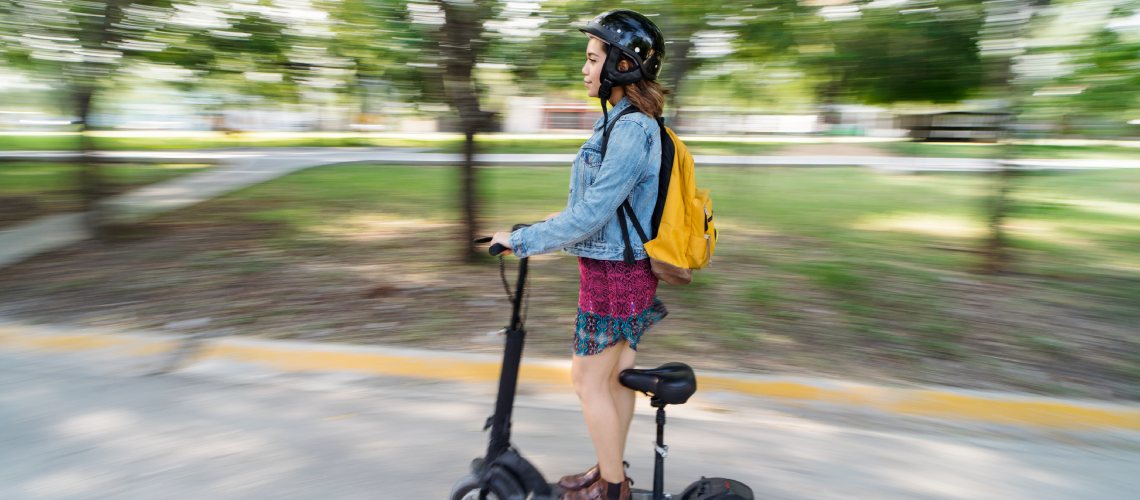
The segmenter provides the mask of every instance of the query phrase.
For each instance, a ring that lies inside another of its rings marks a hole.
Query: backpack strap
[[[643,244],[648,243],[650,239],[642,228],[642,226],[639,221],[630,204],[628,199],[626,199],[619,208],[619,217],[622,216],[623,209],[633,223],[634,228]],[[628,232],[623,227],[623,234]]]
[[[635,262],[627,225],[626,214],[632,220],[634,228],[643,244],[648,243],[649,239],[643,230],[627,198],[617,210],[617,214],[625,246],[624,248],[623,259],[626,264],[632,264]]]
[[[601,147],[601,158],[603,161],[607,150],[609,134],[614,126],[616,126],[618,120],[623,116],[640,111],[634,106],[631,105],[617,115],[611,123],[603,129],[603,141]]]
[[[660,224],[662,218],[672,174],[672,169],[676,153],[676,146],[665,124],[664,119],[659,117],[657,121],[659,125],[661,142],[661,163],[659,172],[658,191],[656,201],[652,215],[650,228],[652,232],[652,238],[656,238]]]
[[[627,226],[626,215],[627,211],[629,216],[632,220],[637,233],[644,243],[649,241],[641,227],[627,199],[623,203],[617,210],[617,214],[625,246],[623,259],[626,264],[634,264],[634,259],[632,247]],[[641,111],[634,106],[630,105],[617,116],[603,131],[603,140],[601,148],[601,157],[603,162],[607,150],[609,135],[612,129],[621,117],[633,113]]]

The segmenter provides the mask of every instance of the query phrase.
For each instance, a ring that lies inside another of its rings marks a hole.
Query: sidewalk
[[[485,454],[488,437],[482,426],[494,407],[496,384],[337,373],[278,372],[212,359],[173,373],[149,377],[145,358],[111,358],[88,351],[72,353],[16,351],[0,346],[0,482],[0,499],[76,498],[249,500],[256,499],[418,500],[448,498],[451,486],[470,471],[471,458]],[[855,412],[818,413],[764,399],[710,391],[703,385],[686,405],[669,405],[665,438],[669,448],[663,487],[676,496],[698,477],[729,477],[748,484],[759,499],[808,500],[991,500],[1129,499],[1140,489],[1140,433],[1040,431]],[[534,390],[524,377],[512,412],[511,443],[549,480],[580,470],[596,460],[577,400],[570,389]],[[655,413],[647,398],[638,396],[627,443],[628,474],[642,488],[653,484]]]
[[[783,166],[860,166],[898,172],[948,171],[979,172],[999,170],[1005,166],[1030,170],[1048,170],[1125,169],[1140,168],[1140,160],[1100,159],[1026,159],[1006,160],[973,158],[905,157],[878,155],[784,155],[779,153],[770,155],[737,156],[729,155],[695,155],[697,165],[714,167]],[[163,151],[98,151],[95,157],[106,160],[126,160],[132,162],[201,162],[230,163],[263,159],[304,158],[325,164],[362,162],[391,165],[421,165],[452,166],[464,164],[464,155],[449,153],[426,153],[410,148],[257,148]],[[574,154],[478,154],[475,159],[476,165],[495,166],[566,166],[573,162]],[[76,158],[79,154],[71,152],[34,151],[0,151],[0,161],[35,161]]]
[[[99,153],[101,158],[124,158],[134,162],[144,158],[153,161],[215,162],[220,165],[207,171],[148,186],[101,201],[110,217],[118,222],[133,222],[192,205],[307,168],[330,164],[369,161],[390,156],[393,151],[376,148],[357,151],[332,151],[321,148],[301,148],[284,152],[275,150],[144,152],[115,151]],[[92,237],[83,223],[83,214],[62,214],[31,221],[0,230],[0,269],[36,255],[67,246]],[[0,152],[0,160],[16,158],[37,160],[72,157],[72,153],[36,152]],[[413,151],[401,155],[415,155]]]
[[[498,380],[501,357],[493,355],[402,348],[240,338],[211,338],[139,332],[127,333],[27,325],[0,320],[0,350],[95,354],[142,367],[152,374],[172,372],[210,364],[239,364],[277,372],[344,373],[453,382],[494,382]],[[897,388],[806,377],[766,376],[697,370],[699,398],[716,402],[718,394],[756,397],[806,410],[895,416],[1051,431],[1100,431],[1129,432],[1140,431],[1140,405],[1025,396],[1021,394],[962,390],[943,387]],[[519,380],[531,390],[571,392],[569,361],[524,359]]]

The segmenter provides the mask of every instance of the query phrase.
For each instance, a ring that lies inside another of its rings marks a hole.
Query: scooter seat
[[[619,375],[619,380],[622,385],[633,390],[646,393],[666,404],[684,404],[696,390],[696,379],[692,369],[686,364],[678,362],[670,362],[653,369],[625,369]]]

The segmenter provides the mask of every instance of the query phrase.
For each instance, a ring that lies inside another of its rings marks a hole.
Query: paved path
[[[186,162],[217,162],[218,167],[146,187],[103,201],[111,217],[120,222],[135,221],[188,206],[306,168],[330,164],[363,163],[405,165],[459,165],[464,160],[460,154],[426,153],[410,149],[360,148],[251,148],[226,150],[160,151],[107,151],[98,153],[98,157],[125,161]],[[862,166],[893,172],[938,171],[980,172],[1002,169],[1004,164],[986,159],[891,157],[883,156],[698,156],[694,159],[702,166],[724,166],[747,167],[772,166]],[[88,231],[82,227],[82,215],[72,214],[46,218],[0,230],[0,268],[14,264],[37,254],[66,246],[90,237]],[[1007,163],[1022,169],[1071,169],[1140,168],[1140,161],[1120,160],[1019,160]],[[482,165],[523,166],[565,166],[572,162],[573,154],[483,154],[476,160]],[[0,160],[39,160],[73,158],[74,152],[9,151],[0,153]]]
[[[185,498],[384,499],[408,500],[444,498],[452,482],[466,472],[468,461],[485,450],[482,422],[492,409],[494,385],[340,374],[289,374],[215,362],[166,375],[150,376],[153,366],[143,362],[101,357],[96,353],[42,353],[0,348],[0,483],[0,499],[116,498],[121,499]],[[732,398],[699,392],[689,404],[670,409],[666,437],[669,448],[666,489],[675,493],[701,475],[722,475],[745,481],[764,499],[1129,499],[1140,487],[1140,441],[1133,439],[1014,434],[934,425],[897,425],[891,419],[801,415],[752,398]],[[549,476],[556,477],[593,463],[590,445],[570,391],[542,391],[524,382],[515,415],[514,443]],[[626,455],[638,486],[651,485],[653,422],[651,409],[641,397]]]
[[[109,216],[120,222],[136,221],[188,206],[304,169],[327,164],[366,161],[392,154],[392,150],[375,149],[342,151],[315,149],[169,152],[104,152],[103,157],[128,159],[132,162],[144,157],[157,161],[217,162],[219,167],[148,186],[102,201]],[[83,225],[83,214],[66,214],[46,217],[0,230],[0,268],[14,264],[38,254],[67,246],[91,237],[90,231]],[[68,153],[51,153],[33,152],[38,160],[67,157]],[[9,158],[20,157],[23,152],[0,154]],[[403,155],[415,155],[415,152],[399,151]]]
[[[1074,170],[1095,169],[1140,168],[1140,160],[1100,159],[1023,159],[1004,161],[995,159],[832,155],[776,155],[743,156],[717,155],[695,155],[695,161],[701,166],[862,166],[895,171],[993,171],[1008,165],[1025,169],[1069,169]],[[287,158],[303,158],[324,164],[351,162],[403,165],[461,165],[464,160],[462,155],[447,153],[426,153],[412,149],[362,148],[251,148],[226,150],[151,151],[108,151],[97,153],[99,158],[129,161],[184,162],[205,161],[227,162],[255,159],[269,160]],[[573,154],[477,154],[476,163],[482,165],[513,166],[567,166],[575,159]],[[77,154],[68,152],[9,151],[0,153],[0,161],[35,161],[74,158]]]

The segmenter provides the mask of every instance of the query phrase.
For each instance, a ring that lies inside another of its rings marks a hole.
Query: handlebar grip
[[[502,244],[497,243],[489,247],[489,254],[493,256],[497,256],[508,249]]]

